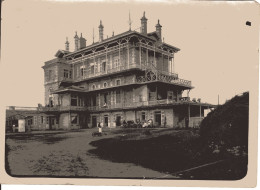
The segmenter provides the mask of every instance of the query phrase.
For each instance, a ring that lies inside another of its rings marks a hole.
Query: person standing
[[[102,133],[102,127],[100,122],[99,121],[98,126],[99,133]]]

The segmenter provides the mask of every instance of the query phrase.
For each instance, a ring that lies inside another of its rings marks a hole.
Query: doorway
[[[156,111],[154,112],[155,116],[155,125],[160,126],[161,124],[161,111]]]
[[[121,117],[122,116],[118,115],[116,117],[116,126],[121,126]]]
[[[92,125],[93,129],[95,127],[97,127],[97,120],[96,116],[92,116]]]
[[[108,127],[108,116],[106,114],[104,117],[104,127]]]

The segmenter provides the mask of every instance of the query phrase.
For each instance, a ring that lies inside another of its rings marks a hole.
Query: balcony
[[[145,83],[159,81],[159,82],[163,82],[180,85],[185,87],[192,88],[191,83],[191,81],[186,80],[178,78],[178,75],[173,73],[171,74],[167,74],[167,72],[158,71],[154,71],[150,70],[146,72],[145,76],[140,76],[136,78],[136,82],[139,83]]]
[[[48,107],[49,106],[43,107],[39,107],[39,111],[44,112],[57,112],[72,111],[87,111],[87,107],[79,106],[64,106],[56,105],[58,106]]]
[[[148,106],[168,105],[176,105],[181,104],[185,102],[192,102],[189,97],[181,97],[177,102],[177,99],[168,99],[149,101],[136,102],[132,102],[126,103],[127,102],[122,103],[118,103],[111,105],[98,106],[94,106],[88,107],[88,110],[91,111],[102,111],[114,109],[124,109],[141,107]],[[196,102],[199,103],[201,102]]]
[[[137,64],[131,64],[124,66],[120,66],[113,68],[106,69],[105,71],[94,72],[88,71],[84,71],[84,72],[83,76],[78,77],[73,81],[78,82],[84,80],[90,79],[98,77],[100,77],[113,74],[125,71],[130,71],[128,70],[135,69],[144,70],[145,68],[144,66]]]

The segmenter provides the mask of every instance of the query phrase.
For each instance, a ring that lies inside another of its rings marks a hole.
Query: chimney
[[[65,48],[66,51],[69,51],[69,46],[68,37],[66,37]]]
[[[79,40],[79,45],[80,47],[79,48],[81,49],[86,47],[86,39],[82,37],[82,33],[81,32],[81,36]]]
[[[79,48],[79,38],[77,34],[77,31],[74,37],[75,43],[75,50],[76,52]]]
[[[103,27],[102,22],[100,19],[99,32],[99,42],[103,41],[103,31],[104,25]]]
[[[161,30],[162,26],[161,27],[160,22],[158,18],[158,22],[156,26],[156,33],[158,34],[160,42],[161,40],[162,42],[162,38],[161,34],[162,28]]]
[[[143,16],[141,19],[141,33],[143,34],[147,34],[147,18],[145,17],[145,13],[144,11]]]

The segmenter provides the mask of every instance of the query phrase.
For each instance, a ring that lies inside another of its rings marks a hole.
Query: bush
[[[246,92],[239,96],[236,96],[224,104],[217,107],[214,111],[210,112],[207,116],[202,122],[200,128],[200,132],[201,138],[209,144],[213,144],[227,148],[237,146],[246,146],[247,148],[248,142],[248,128],[249,106],[249,94],[250,93]]]

